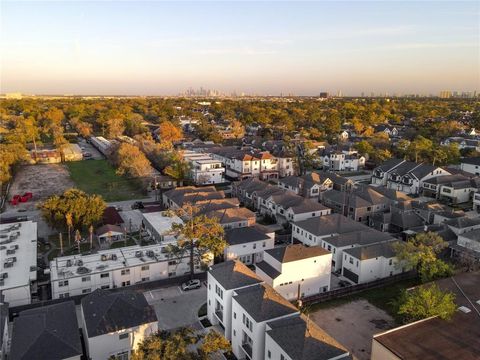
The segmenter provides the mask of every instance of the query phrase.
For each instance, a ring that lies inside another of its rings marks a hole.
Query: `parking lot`
[[[104,156],[92,145],[82,138],[78,138],[78,144],[81,148],[83,153],[90,153],[92,159],[97,160],[104,159]]]
[[[207,301],[207,287],[202,282],[202,288],[191,290],[185,292],[181,290],[180,286],[176,286],[148,291],[144,293],[148,303],[154,306],[159,323],[159,328],[163,330],[175,329],[180,327],[191,326],[197,327],[198,319],[198,311],[203,304]]]

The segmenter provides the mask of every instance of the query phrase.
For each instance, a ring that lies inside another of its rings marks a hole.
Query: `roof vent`
[[[461,306],[457,309],[463,312],[464,313],[470,313],[471,311],[468,307],[462,306]]]

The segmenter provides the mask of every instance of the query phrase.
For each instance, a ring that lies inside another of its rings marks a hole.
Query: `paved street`
[[[187,326],[194,324],[198,321],[198,311],[203,304],[207,302],[207,289],[203,283],[201,289],[191,290],[184,293],[179,286],[174,286],[166,288],[147,291],[144,294],[149,304],[154,306],[159,322],[159,328],[166,330]]]

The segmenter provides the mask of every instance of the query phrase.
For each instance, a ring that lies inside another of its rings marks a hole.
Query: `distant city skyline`
[[[289,94],[314,96],[322,92],[352,96],[372,93],[438,95],[443,91],[473,92],[480,89],[480,6],[478,1],[438,1],[398,2],[394,1],[286,2],[174,2],[155,1],[145,2],[111,1],[25,2],[3,1],[0,6],[0,93],[96,95],[177,95],[191,88],[215,89],[222,93],[269,95]]]

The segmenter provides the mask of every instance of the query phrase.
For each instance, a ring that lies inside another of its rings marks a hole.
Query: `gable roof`
[[[278,247],[264,251],[277,260],[281,263],[286,263],[305,259],[324,255],[328,255],[331,253],[321,247],[307,247],[302,244],[296,244],[283,247]]]
[[[232,298],[237,301],[256,322],[261,322],[271,320],[288,315],[298,313],[297,308],[288,301],[270,286],[265,284],[259,284],[245,288],[236,290],[237,295]]]
[[[369,227],[344,216],[343,215],[334,213],[330,215],[307,219],[302,221],[294,222],[294,226],[295,225],[308,232],[316,236],[322,236],[334,234],[339,234],[362,230],[369,229]]]
[[[226,290],[236,289],[256,284],[263,282],[263,280],[259,277],[250,269],[246,265],[239,261],[228,261],[213,265],[210,267],[209,274],[213,276],[218,283]]]
[[[9,359],[16,360],[46,359],[53,360],[60,360],[81,355],[83,354],[80,339],[74,301],[68,301],[56,304],[24,311],[14,320],[12,338],[11,349]]]
[[[475,165],[480,165],[480,157],[473,157],[471,158],[465,158],[461,159],[461,163]]]
[[[271,239],[266,234],[260,231],[254,227],[249,226],[247,227],[243,227],[239,228],[229,229],[225,231],[225,238],[226,242],[230,245],[235,245],[248,243],[253,242],[266,240]]]
[[[82,299],[81,304],[83,310],[84,320],[87,332],[89,338],[117,331],[122,330],[157,321],[157,317],[153,308],[147,302],[143,294],[130,291],[124,291],[111,293],[100,289],[98,289]]]
[[[344,250],[344,252],[360,260],[365,260],[380,257],[390,258],[395,257],[395,252],[392,244],[398,243],[398,241],[387,241],[389,242],[384,242],[360,246]]]
[[[348,354],[348,351],[340,344],[312,321],[306,320],[304,316],[299,317],[290,317],[269,322],[268,325],[271,329],[266,332],[287,354],[293,360],[330,359],[335,358],[343,354]]]
[[[112,225],[108,224],[100,227],[96,230],[96,234],[98,235],[102,235],[111,232],[123,233],[123,230],[120,226],[116,225]]]
[[[391,235],[387,233],[383,232],[367,227],[368,228],[364,230],[356,231],[340,234],[330,237],[323,239],[323,241],[327,242],[334,246],[338,248],[355,245],[365,245],[383,242],[388,241],[393,239]]]
[[[117,211],[115,207],[111,206],[105,208],[102,218],[102,221],[104,225],[110,224],[112,225],[116,225],[123,224],[124,222],[118,211]]]
[[[392,170],[404,162],[406,160],[393,158],[384,162],[376,168],[384,172],[388,172]]]

